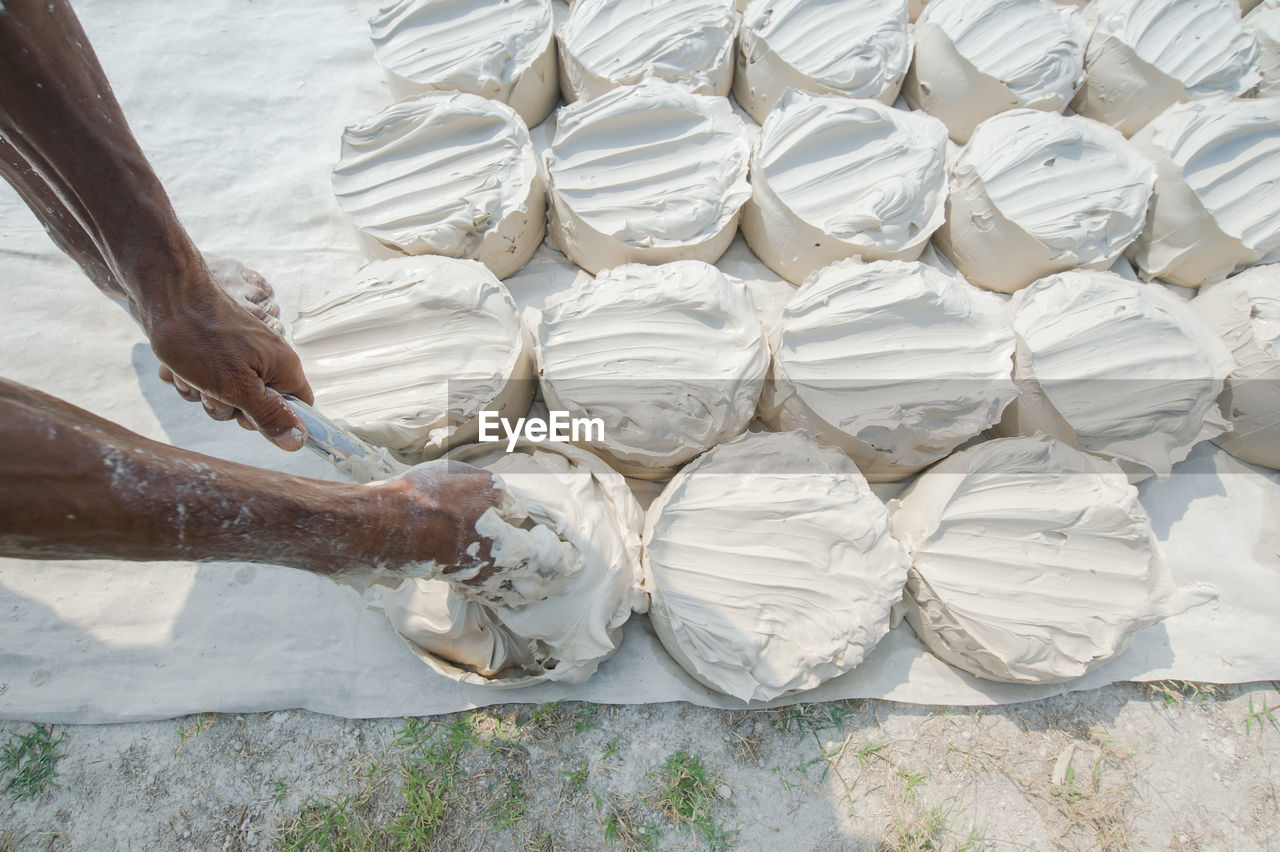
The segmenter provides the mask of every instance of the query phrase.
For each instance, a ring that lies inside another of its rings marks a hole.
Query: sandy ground
[[[876,700],[800,705],[780,710],[717,711],[676,704],[617,707],[591,704],[507,705],[436,718],[351,721],[299,711],[254,715],[204,715],[163,722],[52,727],[58,777],[32,798],[0,797],[0,849],[681,849],[1280,848],[1280,715],[1280,687],[1273,683],[1218,687],[1169,684],[1124,684],[1032,703],[980,709],[921,707]],[[37,729],[28,723],[4,722],[0,734],[12,746]],[[0,775],[0,788],[18,776],[8,767]]]

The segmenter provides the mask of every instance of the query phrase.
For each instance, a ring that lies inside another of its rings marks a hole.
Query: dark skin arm
[[[296,450],[303,445],[302,424],[279,396],[288,392],[310,403],[314,399],[297,357],[288,344],[224,292],[182,226],[164,190],[134,138],[106,78],[75,15],[65,0],[4,0],[0,16],[0,171],[18,190],[59,246],[77,261],[97,286],[123,301],[142,326],[163,366],[161,376],[176,385],[187,399],[199,399],[214,419],[237,419],[244,427],[257,429],[283,449]]]
[[[453,473],[442,478],[416,474],[370,485],[328,482],[257,469],[156,443],[67,403],[24,386],[0,379],[0,472],[0,556],[53,559],[219,560],[277,564],[329,575],[378,567],[415,576],[447,576],[488,560],[489,542],[477,535],[474,523],[498,498],[489,473]],[[482,546],[474,558],[465,552],[476,541]]]

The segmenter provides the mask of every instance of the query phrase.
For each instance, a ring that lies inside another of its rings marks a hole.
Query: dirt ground
[[[994,708],[938,708],[874,701],[804,704],[780,710],[715,711],[678,704],[617,706],[583,704],[509,705],[426,719],[345,720],[297,710],[253,715],[203,715],[162,722],[44,728],[21,722],[0,722],[4,748],[0,785],[0,850],[51,849],[763,849],[875,849],[1097,848],[1280,849],[1280,688],[1271,683],[1220,687],[1171,683],[1123,684],[1032,703]]]

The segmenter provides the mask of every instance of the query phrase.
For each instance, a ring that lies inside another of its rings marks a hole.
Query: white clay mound
[[[887,511],[849,458],[798,433],[748,433],[705,454],[678,474],[648,510],[644,538],[645,585],[651,596],[650,619],[663,645],[691,676],[710,688],[745,701],[764,700],[816,686],[857,666],[889,629],[890,609],[900,598],[907,569],[907,555],[890,534]]]
[[[970,282],[989,289],[1011,293],[1046,275],[1079,266],[1107,268],[1141,232],[1156,175],[1154,166],[1140,155],[1117,131],[1090,119],[1019,108],[999,114],[981,123],[954,163],[947,205],[947,219],[934,238],[939,248]]]
[[[1171,104],[1186,99],[1224,95],[1233,97],[1245,93],[1260,80],[1254,66],[1259,50],[1255,37],[1242,26],[1239,6],[1232,0],[1097,0],[1093,7],[1097,21],[1086,51],[1086,79],[1072,104],[1077,113],[1104,121],[1130,137]]]
[[[797,285],[819,267],[855,255],[867,260],[915,260],[944,219],[947,186],[946,131],[940,122],[923,114],[897,110],[873,100],[788,91],[765,120],[751,165],[752,198],[744,207],[740,227],[752,251],[773,270]]]
[[[566,101],[592,98],[618,86],[638,83],[646,77],[656,77],[684,87],[698,94],[727,96],[732,82],[737,16],[731,0],[577,0],[567,20],[559,30],[561,87]]]
[[[1191,301],[1191,305],[1231,350],[1235,366],[1227,380],[1227,392],[1223,398],[1223,409],[1232,423],[1232,431],[1215,439],[1216,443],[1242,460],[1280,470],[1280,264],[1252,267],[1222,283],[1208,285]]]
[[[911,59],[907,0],[752,0],[742,15],[733,87],[734,100],[760,125],[788,88],[877,100],[890,105],[897,97]]]
[[[401,0],[380,10],[369,21],[375,56],[402,94],[441,89],[468,92],[511,105],[530,128],[540,123],[553,109],[559,97],[559,88],[551,0]]]
[[[871,482],[901,479],[941,458],[997,421],[1016,393],[1012,379],[1014,335],[1000,299],[923,263],[886,261],[867,264],[847,259],[817,271],[794,295],[785,308],[773,342],[774,362],[761,404],[761,418],[778,430],[800,429],[848,453]]]
[[[439,673],[465,683],[516,687],[540,681],[581,683],[618,648],[622,628],[633,610],[642,613],[648,604],[639,586],[641,513],[623,478],[589,453],[561,444],[520,445],[510,454],[503,445],[473,445],[451,453],[450,458],[488,469],[525,502],[531,519],[550,528],[564,541],[572,542],[577,558],[571,570],[543,590],[541,598],[520,606],[480,603],[443,580],[408,580],[392,593],[380,593],[376,603],[418,656]]]
[[[522,330],[512,297],[490,271],[477,261],[427,256],[373,262],[325,303],[302,311],[294,325],[293,341],[316,395],[317,406],[368,440],[413,463],[437,457],[448,448],[477,440],[481,410],[497,410],[512,418],[524,415],[532,399],[532,344]]]
[[[1134,146],[1157,165],[1158,174],[1153,199],[1143,233],[1128,250],[1128,255],[1144,275],[1185,287],[1197,287],[1206,282],[1220,280],[1239,267],[1280,259],[1280,98],[1196,101],[1171,107],[1133,137]]]
[[[545,182],[527,129],[511,107],[471,94],[435,92],[399,102],[368,121],[348,127],[343,134],[340,159],[333,172],[333,185],[340,205],[361,231],[388,247],[411,255],[432,254],[481,260],[500,279],[513,274],[526,264],[545,236]]]
[[[728,247],[735,234],[742,205],[751,194],[748,181],[749,145],[742,121],[732,111],[726,98],[694,94],[673,84],[651,79],[635,86],[620,87],[590,101],[581,101],[559,110],[554,142],[545,155],[550,181],[549,231],[556,246],[579,266],[593,273],[630,262],[659,263],[689,259],[714,263]]]
[[[901,92],[908,104],[942,120],[954,141],[964,144],[980,122],[1005,110],[1021,107],[1061,113],[1071,101],[1084,78],[1084,53],[1089,33],[1087,27],[1073,9],[1057,6],[1047,0],[934,0],[914,26],[914,58]]]
[[[922,642],[940,659],[984,679],[1018,683],[1042,683],[1074,678],[1126,650],[1134,634],[1171,614],[1175,586],[1136,491],[1117,467],[1046,436],[991,441],[955,454],[921,476],[903,497],[890,503],[894,535],[911,554],[912,565],[906,587],[906,618]]]
[[[536,331],[539,374],[547,408],[569,412],[572,418],[599,418],[603,423],[603,440],[582,443],[626,475],[646,479],[667,478],[679,465],[744,431],[753,417],[769,363],[769,348],[744,284],[727,279],[716,267],[699,261],[681,261],[655,266],[632,264],[617,267],[548,300]]]
[[[1020,393],[998,428],[1003,435],[1050,434],[1068,443],[1117,462],[1136,479],[1153,474],[1163,478],[1201,441],[1216,438],[1229,428],[1216,403],[1233,363],[1228,350],[1186,302],[1160,286],[1128,280],[1108,271],[1078,270],[1047,277],[1015,295],[1009,306],[1018,340],[1014,374]]]
[[[1259,54],[1256,65],[1261,78],[1257,93],[1261,97],[1271,97],[1280,96],[1280,0],[1265,0],[1244,18],[1244,27],[1255,36],[1259,46]]]

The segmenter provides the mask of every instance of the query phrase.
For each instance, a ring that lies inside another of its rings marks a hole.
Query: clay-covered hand
[[[379,562],[395,571],[410,576],[437,577],[472,584],[481,584],[496,571],[491,559],[491,541],[476,530],[477,523],[487,510],[499,508],[503,498],[500,482],[491,473],[456,462],[438,461],[417,466],[399,477],[367,486],[377,495],[382,513],[379,521],[381,542]]]
[[[305,431],[301,422],[280,394],[291,394],[310,404],[315,400],[298,357],[285,340],[219,287],[203,287],[198,297],[190,297],[175,309],[153,313],[146,324],[154,352],[162,363],[159,377],[172,384],[187,401],[200,401],[210,416],[217,420],[236,420],[244,428],[258,431],[284,450],[298,450],[305,444]]]

